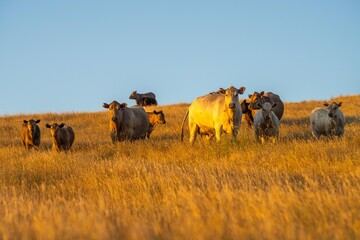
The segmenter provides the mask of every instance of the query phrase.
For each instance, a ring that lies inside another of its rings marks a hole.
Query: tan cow
[[[149,122],[149,127],[146,136],[149,140],[151,134],[154,129],[156,125],[160,124],[164,124],[166,123],[165,118],[165,116],[163,112],[162,111],[158,111],[154,110],[153,112],[146,112],[148,116]]]
[[[335,135],[341,138],[344,133],[345,118],[342,112],[339,108],[343,104],[340,102],[338,103],[334,102],[330,103],[332,104],[324,103],[325,108],[315,108],[312,112],[310,116],[310,120],[311,128],[313,136],[319,139],[321,135],[326,136],[330,138]]]
[[[183,127],[188,115],[189,121],[190,138],[189,140],[192,145],[196,138],[197,134],[206,135],[210,138],[215,134],[216,140],[220,141],[222,133],[232,134],[232,139],[236,141],[241,122],[242,112],[238,94],[243,94],[245,87],[237,89],[231,85],[228,89],[224,90],[225,94],[220,92],[209,94],[196,98],[189,108],[183,120],[181,132],[181,140],[183,140]]]
[[[269,102],[266,102],[262,104],[258,104],[259,109],[256,113],[254,117],[254,124],[255,136],[256,140],[262,143],[269,139],[275,142],[279,135],[279,130],[280,122],[276,115],[275,115],[273,111],[276,107],[277,103],[270,104]]]
[[[263,91],[259,93],[257,92],[252,93],[254,94],[249,94],[248,108],[251,112],[251,115],[254,117],[256,113],[259,109],[259,105],[258,104],[262,105],[263,103],[268,102],[272,105],[273,103],[277,103],[276,107],[273,110],[278,119],[281,120],[282,117],[284,112],[284,105],[282,101],[278,95],[271,92],[264,93],[264,91]],[[250,126],[252,124],[250,118],[246,118]]]
[[[75,138],[75,134],[73,130],[70,126],[66,125],[63,123],[59,124],[55,123],[51,124],[51,125],[47,123],[45,128],[49,128],[52,137],[53,143],[53,150],[59,151],[64,150],[69,150],[71,147],[73,143]]]
[[[35,146],[39,146],[40,144],[40,129],[38,125],[36,124],[40,122],[40,120],[35,120],[31,119],[29,120],[23,120],[23,123],[21,129],[21,141],[23,146],[27,149],[29,149]]]
[[[146,113],[142,107],[136,107],[128,108],[126,103],[121,104],[114,100],[111,104],[104,103],[102,107],[109,109],[110,126],[111,136],[112,142],[128,140],[132,141],[138,139],[144,139],[148,130],[149,126],[148,118]]]

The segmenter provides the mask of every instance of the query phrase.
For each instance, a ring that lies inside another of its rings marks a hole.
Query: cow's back
[[[140,107],[133,107],[131,108],[127,108],[128,115],[125,118],[126,125],[124,126],[126,131],[131,132],[131,138],[134,139],[145,138],[149,125],[148,117],[144,109]]]
[[[61,143],[57,143],[61,146],[58,146],[66,150],[70,148],[71,147],[73,143],[75,138],[75,134],[73,130],[70,126],[65,126],[62,128],[60,128],[60,133]]]
[[[192,103],[189,108],[189,120],[204,128],[206,127],[210,128],[214,128],[214,123],[220,121],[219,116],[221,116],[221,113],[225,111],[224,102],[224,94],[209,94],[196,98]]]

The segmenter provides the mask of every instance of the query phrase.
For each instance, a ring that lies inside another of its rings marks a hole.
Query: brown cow
[[[62,123],[60,125],[56,123],[51,124],[51,125],[47,123],[45,128],[49,128],[52,137],[53,143],[53,150],[59,151],[62,150],[69,150],[73,143],[75,138],[75,135],[73,129],[69,126]]]
[[[38,125],[36,124],[40,122],[40,120],[35,120],[31,119],[29,120],[23,120],[23,122],[21,130],[21,141],[23,146],[27,149],[29,149],[35,146],[39,146],[40,144],[40,129]]]
[[[146,112],[148,116],[149,122],[149,127],[146,136],[149,140],[151,134],[154,129],[156,125],[160,124],[164,124],[166,123],[165,118],[165,116],[162,111],[158,111],[154,110],[153,112]]]
[[[144,139],[148,130],[149,126],[148,118],[146,113],[143,108],[139,107],[134,107],[128,108],[126,103],[121,104],[114,100],[111,104],[104,103],[102,107],[109,109],[110,125],[111,136],[112,142],[128,140],[132,141],[138,139]]]
[[[264,91],[263,91],[259,93],[257,92],[252,93],[254,94],[249,94],[249,103],[248,108],[251,112],[251,115],[254,117],[259,108],[263,103],[268,102],[272,105],[273,103],[277,103],[275,108],[272,110],[279,120],[282,118],[284,111],[284,105],[282,101],[278,95],[271,92],[264,93]],[[253,124],[252,123],[248,121],[249,124]]]

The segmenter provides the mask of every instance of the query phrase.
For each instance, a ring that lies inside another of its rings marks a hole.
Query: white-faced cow
[[[128,108],[126,103],[121,104],[114,100],[111,104],[104,103],[102,107],[109,109],[110,126],[111,136],[112,142],[128,140],[132,141],[138,139],[144,139],[148,130],[149,124],[147,115],[143,108],[139,107],[134,107]]]
[[[315,108],[312,112],[310,116],[310,121],[312,133],[315,137],[319,139],[321,135],[326,136],[330,138],[334,135],[341,138],[344,133],[345,118],[342,112],[339,108],[342,104],[341,102],[338,103],[334,102],[330,103],[332,104],[324,103],[325,108]]]
[[[136,92],[138,91],[133,91],[129,97],[129,99],[135,99],[138,106],[140,106],[144,107],[153,105],[155,106],[159,103],[157,103],[155,94],[152,92],[145,93],[141,94]]]
[[[197,134],[206,135],[210,138],[215,134],[216,140],[220,141],[222,133],[232,134],[232,139],[236,140],[240,128],[242,113],[241,106],[239,102],[239,94],[243,94],[245,87],[238,89],[232,86],[223,91],[205,95],[197,98],[194,101],[190,106],[183,120],[181,132],[181,140],[183,140],[183,127],[188,115],[189,121],[190,138],[189,140],[192,145],[196,138]]]
[[[277,104],[277,103],[270,104],[269,102],[266,102],[262,104],[258,104],[259,109],[256,113],[254,117],[254,124],[255,136],[256,140],[262,143],[269,139],[275,142],[279,135],[279,128],[280,122],[276,115],[275,115],[273,111]]]
[[[164,124],[166,123],[165,118],[165,116],[163,112],[162,111],[158,111],[154,110],[153,112],[146,112],[148,116],[149,123],[149,127],[146,136],[146,138],[150,138],[150,136],[156,125],[160,124]]]
[[[273,103],[277,103],[275,108],[272,110],[280,121],[282,117],[284,112],[284,105],[282,101],[278,95],[271,92],[264,93],[264,91],[263,91],[259,93],[257,92],[252,93],[254,94],[249,94],[248,108],[251,112],[251,115],[254,117],[256,113],[259,109],[259,106],[266,102],[268,102],[272,105]],[[252,119],[250,117],[245,119],[247,120],[249,125],[252,125],[251,120]]]
[[[21,141],[23,146],[27,149],[29,149],[35,146],[39,146],[40,144],[40,129],[38,125],[36,124],[40,122],[40,120],[35,120],[31,119],[29,120],[23,120],[23,123],[21,129]]]
[[[53,143],[53,150],[59,151],[64,150],[69,150],[71,147],[73,143],[75,138],[75,134],[73,130],[70,126],[66,125],[63,123],[59,124],[55,123],[51,124],[51,125],[47,123],[45,128],[49,128],[52,137]]]

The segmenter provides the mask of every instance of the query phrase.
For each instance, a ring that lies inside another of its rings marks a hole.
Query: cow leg
[[[220,142],[221,138],[222,128],[222,126],[218,124],[216,124],[215,127],[215,133],[216,141],[219,142]]]
[[[193,123],[194,122],[189,121],[189,126],[190,136],[189,141],[192,146],[195,140],[196,140],[197,133],[199,130],[199,126],[198,128],[197,124]]]

